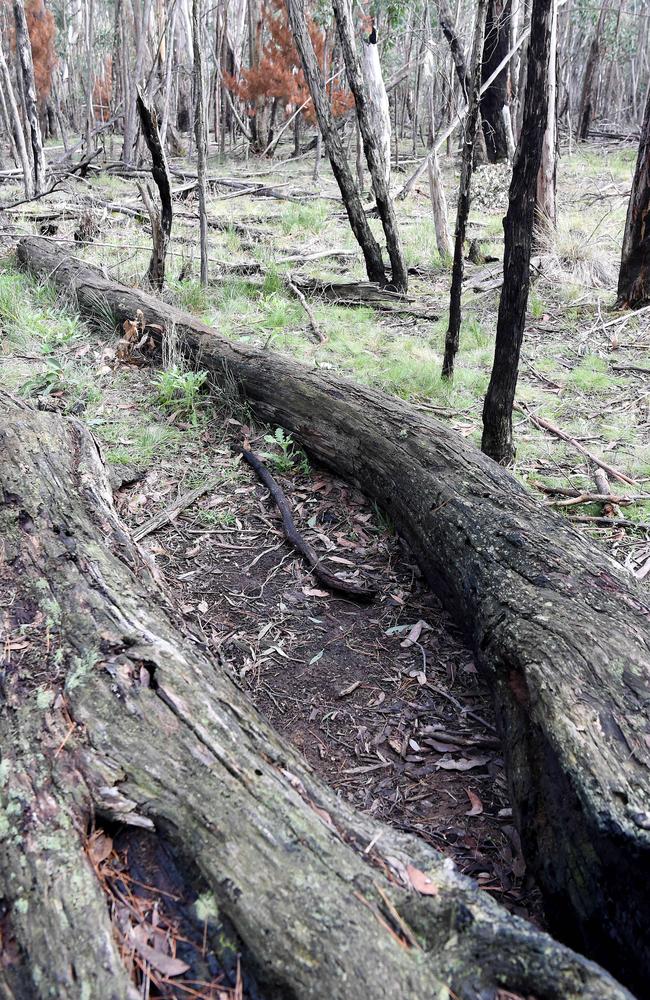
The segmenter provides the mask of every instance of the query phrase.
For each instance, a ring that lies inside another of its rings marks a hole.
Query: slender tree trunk
[[[4,87],[4,81],[2,81],[2,86],[0,86],[0,116],[3,128],[6,132],[9,144],[11,157],[16,168],[21,169],[21,163],[16,143],[7,105],[5,98]],[[25,196],[29,197],[29,193]]]
[[[330,161],[332,170],[339,187],[352,230],[363,253],[369,280],[386,285],[386,275],[380,248],[368,224],[363,205],[347,161],[341,138],[335,125],[325,90],[322,73],[318,64],[307,27],[303,0],[285,0],[290,23],[316,113],[320,130]]]
[[[144,63],[152,4],[152,0],[136,0],[141,10],[140,30],[137,36],[135,65],[130,82],[128,99],[125,108],[125,122],[122,158],[124,165],[132,166],[136,134],[137,114],[136,104],[137,96],[137,87],[142,82]]]
[[[388,151],[377,135],[378,125],[368,93],[356,46],[350,0],[332,0],[349,84],[354,96],[358,120],[378,211],[386,238],[387,248],[391,263],[392,285],[397,291],[406,292],[408,287],[408,273],[402,249],[394,207],[386,178],[390,171],[390,161],[386,164],[385,155],[390,156],[390,131],[388,137]],[[385,136],[385,113],[387,108],[383,106],[381,130]],[[371,46],[376,43],[365,43]],[[375,66],[378,60],[374,58]]]
[[[200,237],[201,271],[201,285],[207,285],[208,279],[207,213],[206,206],[207,184],[207,130],[206,125],[202,44],[203,14],[202,0],[192,0],[192,28],[193,34],[195,109],[194,121],[197,155],[198,197]]]
[[[16,33],[16,44],[21,66],[24,101],[31,142],[34,190],[37,195],[44,190],[45,174],[45,162],[37,102],[37,94],[34,73],[32,53],[23,0],[15,0],[13,5]]]
[[[610,8],[611,0],[603,0],[597,25],[594,32],[585,68],[581,97],[578,124],[578,138],[583,140],[587,139],[593,114],[594,91],[595,83],[600,63],[602,39],[606,17]]]
[[[94,15],[94,0],[86,0],[85,10],[86,62],[86,90],[87,102],[85,128],[85,138],[86,156],[90,155],[91,138],[94,124],[93,86],[94,76],[93,67]]]
[[[438,157],[434,146],[427,162],[430,197],[435,228],[437,249],[441,258],[446,259],[450,258],[453,253],[451,235],[449,229],[447,201],[445,195]],[[435,135],[435,115],[433,85],[433,80],[429,85],[429,101],[432,130]]]
[[[453,377],[455,357],[458,351],[461,320],[461,297],[464,268],[464,248],[466,228],[471,202],[471,180],[473,167],[475,144],[479,123],[481,75],[481,54],[483,50],[487,0],[478,0],[472,57],[470,102],[466,120],[463,147],[455,233],[454,258],[450,296],[449,323],[445,341],[445,350],[442,371],[443,378],[449,379]]]
[[[12,131],[23,172],[23,184],[26,198],[30,198],[35,193],[33,171],[28,153],[19,112],[15,97],[11,80],[11,76],[0,41],[0,88],[7,103],[9,116],[11,120]]]
[[[152,159],[152,175],[159,192],[161,206],[160,211],[155,207],[150,196],[146,192],[144,186],[140,187],[142,199],[149,214],[152,228],[153,248],[147,276],[150,285],[160,291],[164,288],[166,256],[171,233],[173,215],[170,178],[164,148],[158,128],[158,120],[156,110],[146,102],[138,88],[137,106],[142,132]]]
[[[512,411],[517,381],[520,352],[524,332],[530,277],[530,262],[535,214],[537,184],[548,112],[548,77],[554,0],[533,0],[523,124],[515,158],[509,196],[509,206],[505,221],[504,279],[500,300],[493,367],[483,410],[482,451],[503,465],[512,461],[515,453],[512,434]]]
[[[542,148],[542,158],[537,183],[537,221],[539,225],[555,229],[556,223],[557,152],[557,64],[558,60],[557,41],[557,21],[558,17],[557,0],[553,0],[553,6],[548,77],[548,106],[547,119]]]
[[[634,308],[650,301],[650,87],[648,92],[636,166],[628,207],[623,243],[618,285],[618,296],[619,304]]]
[[[509,66],[506,65],[482,96],[480,107],[483,133],[485,140],[489,162],[499,162],[507,160],[509,155],[509,139],[506,120],[502,110],[509,105]],[[482,82],[486,81],[508,53],[510,45],[510,15],[512,0],[488,0],[482,67]]]

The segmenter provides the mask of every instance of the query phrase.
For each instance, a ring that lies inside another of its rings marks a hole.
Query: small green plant
[[[303,474],[309,474],[310,468],[307,457],[301,450],[296,448],[292,439],[282,428],[278,427],[273,434],[264,435],[264,442],[279,449],[279,452],[262,452],[261,456],[272,464],[278,472],[287,473],[293,470],[296,465]]]
[[[545,311],[544,304],[541,298],[534,293],[531,293],[529,300],[529,309],[531,316],[535,319],[541,319],[543,316]]]
[[[199,421],[202,391],[207,379],[207,371],[185,371],[176,364],[159,374],[157,385],[156,402],[164,411],[188,420],[193,426],[197,426]]]
[[[66,392],[69,388],[69,383],[65,377],[63,368],[56,362],[51,360],[47,362],[47,367],[42,371],[32,376],[23,383],[20,388],[20,394],[27,397],[46,396],[56,392]]]

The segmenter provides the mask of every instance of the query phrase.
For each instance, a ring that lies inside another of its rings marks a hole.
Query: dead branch
[[[241,452],[245,460],[253,469],[260,480],[269,491],[282,517],[283,529],[288,540],[293,546],[309,563],[316,578],[328,588],[354,598],[368,601],[373,599],[377,591],[353,582],[344,580],[326,569],[322,566],[322,559],[297,530],[286,496],[266,467],[256,455],[247,448],[242,448]]]

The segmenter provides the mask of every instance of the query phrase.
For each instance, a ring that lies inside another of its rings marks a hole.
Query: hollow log
[[[445,425],[384,394],[249,345],[231,342],[209,327],[152,296],[111,282],[97,271],[72,260],[40,238],[21,241],[17,253],[22,264],[73,293],[84,315],[112,314],[118,325],[141,309],[147,322],[173,330],[180,346],[218,381],[237,382],[255,416],[285,428],[316,458],[349,479],[386,510],[416,553],[427,579],[473,642],[478,662],[492,686],[504,746],[514,813],[527,859],[543,891],[549,923],[559,936],[602,962],[631,988],[643,993],[650,956],[650,902],[646,889],[650,872],[650,717],[650,627],[648,603],[639,585],[625,569],[559,516],[541,507],[513,477]]]
[[[5,647],[1,733],[0,818],[4,844],[0,862],[0,889],[20,951],[22,984],[31,979],[30,998],[135,998],[119,955],[103,895],[83,847],[91,817],[148,828],[172,847],[236,927],[244,954],[268,997],[287,998],[412,997],[493,997],[498,986],[544,998],[629,998],[629,994],[600,969],[508,913],[425,844],[356,815],[316,779],[296,752],[283,745],[232,681],[176,619],[148,561],[116,515],[100,453],[90,433],[78,421],[32,410],[1,394],[0,469]]]

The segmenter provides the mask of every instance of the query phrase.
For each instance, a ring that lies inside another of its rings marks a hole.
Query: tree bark
[[[34,194],[40,194],[44,191],[45,173],[45,162],[37,102],[37,94],[35,81],[31,47],[23,0],[14,0],[14,14],[16,33],[16,45],[21,66],[26,115],[28,123],[31,143],[34,189]]]
[[[157,111],[146,103],[142,94],[138,88],[137,97],[137,108],[142,132],[152,159],[152,174],[160,195],[161,211],[149,212],[152,228],[153,247],[147,277],[152,287],[160,291],[164,286],[166,257],[171,234],[173,215],[170,177],[163,144],[158,129]]]
[[[84,315],[111,311],[118,325],[141,309],[147,322],[174,331],[179,345],[215,378],[237,382],[255,417],[284,427],[317,459],[347,478],[383,507],[415,550],[426,577],[475,646],[477,661],[493,688],[504,744],[515,817],[526,855],[544,893],[549,920],[558,933],[604,962],[632,987],[643,991],[650,954],[650,901],[646,890],[650,869],[650,751],[645,737],[650,725],[647,670],[650,645],[647,602],[634,577],[561,518],[541,507],[511,476],[444,425],[383,394],[247,345],[229,341],[199,322],[150,295],[112,283],[96,271],[63,257],[45,241],[30,237],[19,244],[19,260],[37,274],[46,274],[75,298]],[[543,998],[547,989],[524,958],[519,965],[529,984],[510,987]],[[427,991],[391,992],[383,976],[383,985],[365,995],[430,996]],[[449,955],[438,940],[429,959],[438,971]],[[472,992],[448,977],[447,981],[460,996],[476,997],[481,987]],[[537,10],[534,37],[548,35]],[[293,881],[299,858],[286,875]],[[557,1000],[572,994],[558,989]]]
[[[484,45],[487,0],[478,0],[472,57],[471,90],[463,146],[455,232],[454,255],[450,296],[449,323],[445,340],[445,350],[442,369],[442,377],[450,380],[453,376],[455,358],[459,348],[459,343],[461,320],[461,297],[464,268],[464,249],[466,230],[471,203],[471,182],[474,160],[475,142],[479,126],[481,74],[481,55]]]
[[[483,133],[486,145],[488,160],[493,163],[507,160],[509,156],[509,139],[506,121],[502,110],[509,105],[509,66],[506,65],[486,90],[481,99],[480,108]],[[510,14],[512,0],[488,0],[482,67],[482,82],[486,82],[508,53],[510,46]]]
[[[362,74],[366,89],[367,97],[367,111],[370,124],[380,150],[384,165],[384,172],[387,189],[390,189],[391,171],[391,130],[389,102],[384,82],[377,40],[372,42],[364,41],[361,46]]]
[[[527,76],[524,103],[524,117],[513,168],[508,211],[505,219],[504,278],[500,299],[493,366],[483,409],[482,450],[497,462],[508,464],[514,459],[515,451],[512,433],[512,415],[525,322],[530,279],[530,262],[535,216],[537,182],[542,156],[542,148],[548,112],[548,82],[551,27],[554,0],[533,0],[530,41],[527,58]]]
[[[408,289],[408,272],[401,244],[396,217],[387,179],[390,175],[390,125],[382,115],[381,134],[377,135],[377,116],[364,79],[355,41],[351,4],[350,0],[332,0],[349,86],[354,96],[358,121],[378,212],[386,239],[387,249],[391,263],[391,285],[395,290],[406,293]],[[374,62],[378,65],[375,42],[362,43],[375,50]],[[373,58],[368,54],[367,61]]]
[[[557,66],[558,60],[557,39],[558,17],[557,0],[553,1],[547,94],[548,92],[548,111],[542,147],[541,163],[537,181],[537,224],[554,230],[556,226],[557,152]]]
[[[306,80],[313,102],[322,138],[326,148],[334,176],[338,184],[352,230],[362,251],[369,280],[385,285],[387,281],[381,250],[369,226],[361,199],[347,161],[341,138],[335,125],[325,90],[322,73],[317,61],[307,26],[303,0],[286,0],[287,11],[296,47],[300,56]]]
[[[628,207],[623,243],[618,285],[618,300],[620,305],[635,308],[650,301],[650,87],[649,87],[641,133],[637,160]]]
[[[206,206],[207,190],[207,134],[205,110],[204,79],[202,49],[202,28],[203,16],[201,0],[192,0],[192,25],[194,64],[194,122],[197,156],[197,181],[200,239],[201,271],[201,284],[207,287],[208,277],[207,210]]]
[[[128,94],[125,94],[125,111],[122,161],[127,166],[132,166],[136,135],[137,113],[136,102],[137,88],[142,82],[144,64],[152,5],[152,0],[137,0],[141,15],[140,29],[136,36],[136,58],[132,76],[129,82]]]
[[[601,45],[605,22],[612,0],[603,0],[599,16],[590,47],[585,69],[582,88],[578,121],[578,139],[587,140],[593,114],[594,84],[601,58]]]
[[[223,671],[182,628],[144,556],[114,512],[106,474],[94,439],[79,422],[29,410],[4,398],[2,408],[1,513],[6,560],[2,580],[12,600],[4,618],[9,639],[29,635],[19,666],[5,672],[0,728],[3,750],[0,816],[6,846],[0,861],[0,885],[25,966],[23,973],[37,998],[134,998],[112,934],[107,907],[84,849],[84,835],[92,820],[144,827],[173,849],[235,925],[247,957],[270,997],[349,998],[351,981],[360,995],[376,998],[443,996],[448,985],[457,996],[469,998],[502,985],[543,998],[629,998],[629,994],[599,969],[501,909],[424,844],[354,814],[312,775],[297,753],[281,743]],[[424,871],[436,894],[418,895],[415,878]]]

